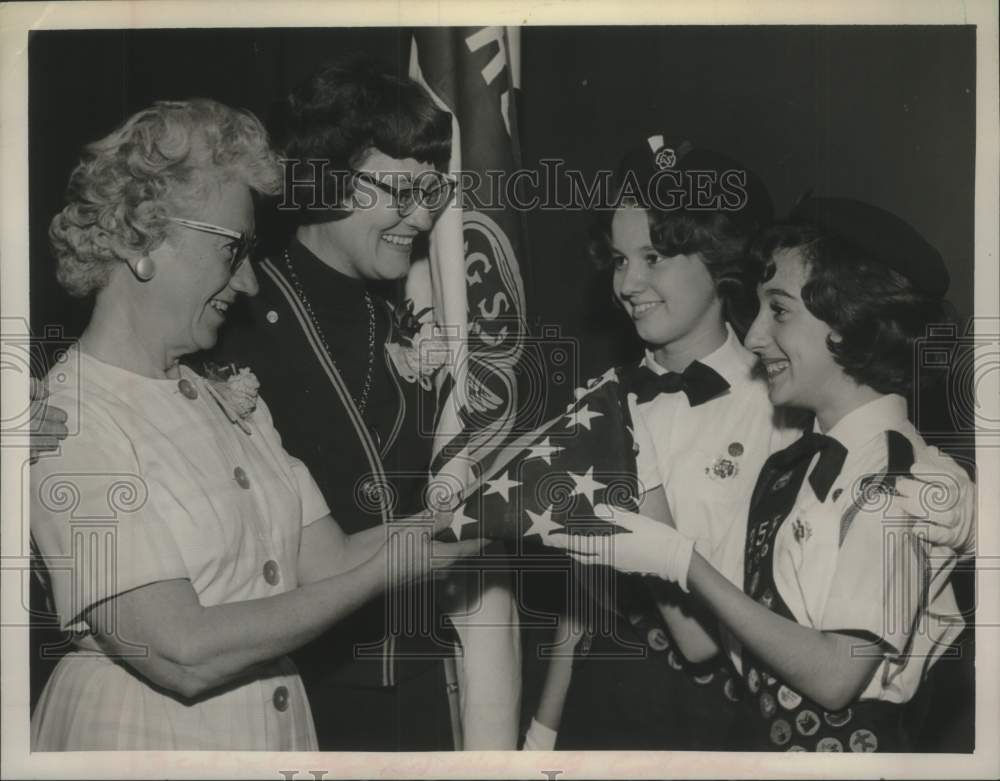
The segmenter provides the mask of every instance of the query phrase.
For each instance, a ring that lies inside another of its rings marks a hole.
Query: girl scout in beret
[[[801,430],[782,421],[768,400],[766,384],[754,372],[755,357],[741,343],[753,292],[744,286],[745,247],[755,231],[772,219],[771,199],[761,180],[736,160],[687,142],[654,134],[624,155],[615,186],[621,205],[598,221],[590,250],[599,267],[610,268],[613,294],[647,347],[642,363],[624,371],[638,406],[637,436],[647,429],[657,447],[640,447],[639,480],[649,491],[662,485],[659,501],[711,561],[735,518],[745,513],[757,473],[769,455],[795,439]],[[558,749],[630,749],[713,748],[726,733],[719,705],[739,697],[738,678],[719,657],[690,665],[669,637],[661,614],[689,613],[689,600],[675,588],[621,579],[613,635],[592,633],[578,646],[575,662],[568,650],[551,659],[545,689],[525,745],[536,748],[553,745],[558,727]],[[573,626],[568,616],[560,628]]]
[[[959,529],[960,549],[972,545],[973,486],[961,469],[929,447],[907,419],[905,395],[911,390],[913,344],[942,314],[942,298],[948,282],[941,256],[906,223],[876,207],[843,199],[811,199],[798,206],[789,222],[767,229],[754,243],[751,254],[759,270],[759,312],[745,340],[766,373],[769,398],[777,406],[804,409],[814,414],[814,429],[765,461],[750,499],[746,525],[734,523],[721,551],[707,555],[678,512],[670,526],[640,515],[607,509],[607,517],[633,534],[616,534],[611,553],[600,552],[591,538],[555,534],[548,539],[585,562],[609,564],[624,572],[651,574],[675,584],[720,620],[726,650],[747,687],[740,718],[730,721],[729,749],[832,751],[904,751],[912,748],[902,721],[903,705],[913,698],[927,672],[964,627],[949,580],[957,552],[939,545]],[[914,462],[926,462],[947,491],[949,503],[924,522],[918,480],[900,478],[928,471]],[[710,633],[665,615],[679,644],[695,660],[715,650]]]

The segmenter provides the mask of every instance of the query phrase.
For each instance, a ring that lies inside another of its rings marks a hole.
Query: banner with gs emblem
[[[513,423],[518,408],[514,369],[526,335],[524,291],[520,263],[524,254],[523,215],[511,202],[517,199],[507,176],[520,169],[516,98],[519,42],[516,29],[497,27],[417,29],[410,61],[410,76],[427,87],[440,105],[454,115],[451,172],[458,177],[458,204],[461,208],[461,251],[464,257],[468,355],[467,396],[463,401],[464,444],[471,452],[496,445]],[[442,280],[443,286],[454,280]]]

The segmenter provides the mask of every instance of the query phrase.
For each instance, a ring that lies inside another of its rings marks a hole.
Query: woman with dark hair
[[[815,416],[814,429],[767,460],[756,481],[745,527],[738,523],[714,561],[685,531],[680,515],[663,522],[609,508],[607,517],[628,533],[616,537],[613,553],[602,557],[581,537],[560,541],[578,558],[668,580],[719,619],[731,657],[747,686],[743,706],[726,739],[731,749],[870,752],[912,750],[903,713],[929,671],[964,627],[949,579],[957,553],[938,543],[953,538],[937,526],[972,527],[974,487],[958,465],[929,447],[907,419],[906,395],[913,385],[913,347],[929,325],[941,321],[948,276],[940,255],[909,225],[886,211],[848,199],[815,198],[798,205],[789,223],[768,228],[753,244],[760,308],[745,340],[766,373],[769,398],[774,405],[807,410]],[[667,616],[670,627],[694,660],[710,656],[716,648],[702,627]],[[930,503],[915,476],[929,473],[938,493]]]
[[[59,661],[32,715],[32,750],[316,750],[316,736],[301,679],[287,654],[331,627],[401,578],[429,575],[429,524],[346,533],[331,515],[308,469],[286,451],[252,373],[244,369],[205,377],[179,362],[183,356],[210,348],[237,297],[256,293],[258,281],[248,260],[255,238],[254,194],[274,194],[280,186],[280,168],[257,117],[206,99],[157,103],[131,117],[110,135],[92,144],[71,176],[66,207],[50,223],[59,283],[74,296],[95,298],[92,315],[79,341],[49,373],[50,401],[67,412],[70,435],[56,454],[40,456],[32,471],[31,532],[45,562],[61,628],[72,635],[73,650]],[[467,545],[435,548],[435,567],[478,548]],[[391,566],[418,543],[404,566]]]
[[[436,397],[427,373],[401,357],[422,320],[402,305],[400,288],[410,269],[412,253],[452,198],[453,182],[442,173],[450,156],[452,119],[420,86],[371,61],[359,60],[324,67],[291,92],[281,107],[275,139],[286,161],[285,192],[280,205],[295,221],[294,235],[285,248],[260,263],[260,292],[225,330],[215,362],[250,364],[258,375],[287,448],[308,465],[335,517],[350,533],[379,527],[425,511]],[[309,693],[322,750],[421,750],[453,748],[451,715],[442,659],[453,654],[453,642],[435,623],[431,585],[389,599],[374,599],[334,631],[325,634],[296,657]],[[404,604],[411,613],[396,615]]]

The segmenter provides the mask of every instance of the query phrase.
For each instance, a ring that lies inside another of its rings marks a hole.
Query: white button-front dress
[[[263,400],[244,421],[222,407],[202,377],[183,367],[180,379],[151,379],[113,367],[72,348],[48,375],[51,402],[68,411],[70,434],[57,454],[42,457],[32,470],[31,533],[45,561],[61,626],[74,634],[74,650],[58,663],[32,716],[32,750],[315,750],[317,745],[308,702],[294,665],[285,656],[255,670],[250,678],[192,701],[158,688],[134,673],[126,662],[102,654],[80,614],[96,605],[114,606],[110,597],[151,583],[180,578],[189,580],[204,607],[263,598],[295,589],[301,527],[327,514],[327,507],[305,465],[285,452]]]

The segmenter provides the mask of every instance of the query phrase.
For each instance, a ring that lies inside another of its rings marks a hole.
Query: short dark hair
[[[276,112],[273,137],[282,155],[290,161],[321,160],[327,163],[328,171],[340,176],[355,169],[373,148],[395,159],[412,159],[433,165],[438,170],[446,169],[451,155],[452,115],[436,105],[427,91],[413,80],[399,75],[382,63],[367,57],[354,57],[327,64],[291,91]],[[350,190],[348,182],[340,192],[349,196]]]
[[[647,207],[651,242],[656,251],[665,257],[699,254],[712,278],[723,305],[723,315],[741,337],[746,332],[755,310],[754,285],[747,285],[746,264],[746,249],[753,234],[723,211],[663,211]],[[606,269],[611,267],[611,223],[615,212],[604,211],[596,214],[591,224],[589,255],[598,268]]]
[[[914,384],[914,343],[926,334],[927,325],[950,322],[950,309],[942,296],[920,291],[910,279],[889,267],[852,242],[840,236],[830,234],[811,224],[779,223],[768,228],[756,237],[749,248],[748,283],[754,286],[773,277],[775,270],[774,256],[778,251],[799,249],[805,262],[807,278],[800,295],[808,311],[831,327],[841,340],[827,339],[827,346],[837,363],[847,375],[881,393],[909,394]]]

